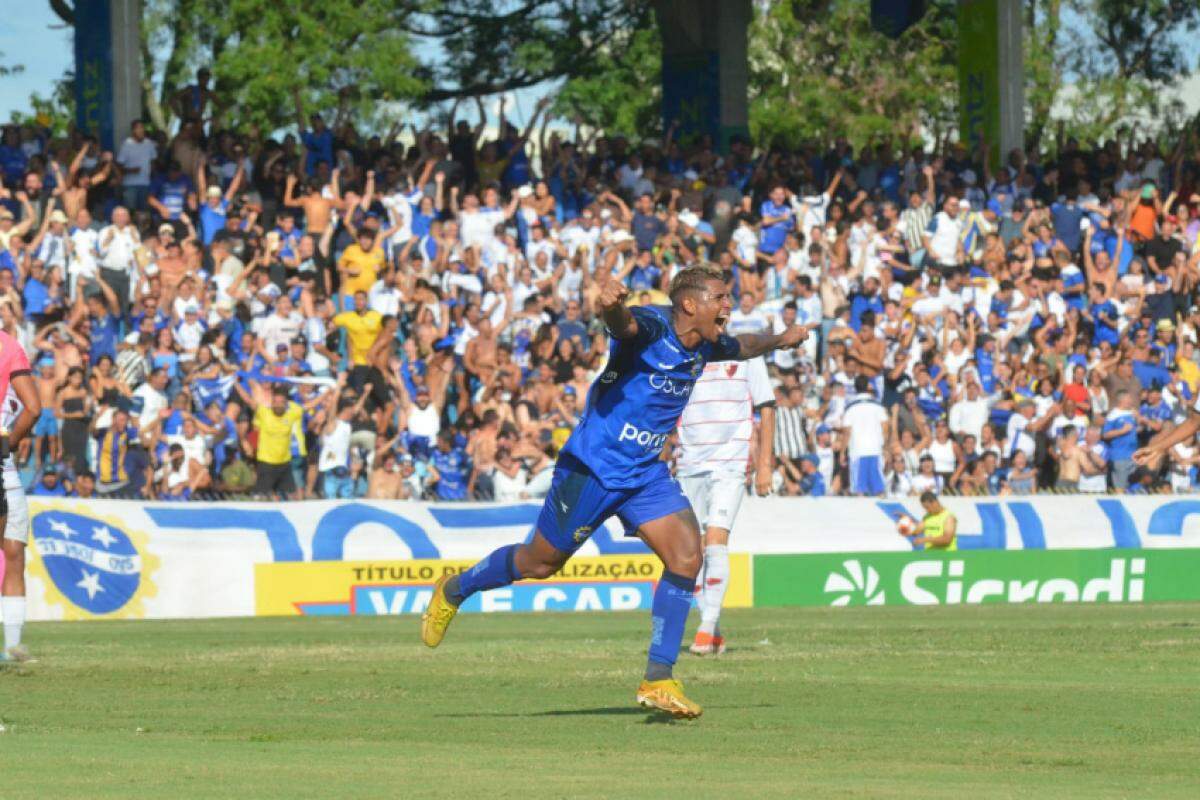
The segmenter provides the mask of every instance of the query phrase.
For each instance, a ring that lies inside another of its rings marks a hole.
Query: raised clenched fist
[[[602,307],[607,308],[612,308],[622,304],[625,300],[629,293],[628,288],[622,283],[616,280],[609,280],[602,286],[599,297],[599,302]]]

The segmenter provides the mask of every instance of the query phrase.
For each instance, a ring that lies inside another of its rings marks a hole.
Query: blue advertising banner
[[[710,135],[715,143],[721,144],[722,137],[718,63],[719,59],[716,51],[698,56],[664,56],[662,64],[662,98],[663,130],[667,130],[675,119],[679,121],[679,137],[685,139],[696,136]]]
[[[75,75],[76,125],[79,130],[98,137],[104,150],[114,150],[114,81],[110,0],[84,0],[75,4]]]

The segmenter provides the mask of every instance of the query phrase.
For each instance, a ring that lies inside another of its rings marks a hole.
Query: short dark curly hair
[[[672,303],[677,303],[686,292],[702,292],[707,290],[709,282],[715,280],[724,284],[726,277],[724,272],[716,266],[708,263],[703,263],[685,268],[678,272],[671,281],[668,294]]]

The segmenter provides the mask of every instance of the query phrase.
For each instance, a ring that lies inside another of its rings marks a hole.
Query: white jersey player
[[[770,491],[773,468],[774,396],[764,360],[760,357],[748,361],[711,363],[706,366],[681,417],[678,430],[680,445],[677,461],[677,477],[696,514],[704,537],[704,562],[698,589],[701,624],[690,650],[699,655],[724,652],[724,642],[717,625],[729,578],[728,538],[745,492],[747,468],[751,455],[755,410],[762,410],[757,450],[756,488],[761,495]]]
[[[5,332],[0,331],[0,396],[4,400],[0,408],[0,453],[3,457],[3,473],[4,491],[0,506],[3,522],[0,534],[5,570],[0,592],[0,615],[3,621],[4,647],[0,652],[0,665],[31,660],[27,650],[20,642],[25,617],[25,552],[29,537],[30,521],[24,490],[11,453],[32,428],[33,422],[40,412],[40,403],[25,352],[17,340]]]

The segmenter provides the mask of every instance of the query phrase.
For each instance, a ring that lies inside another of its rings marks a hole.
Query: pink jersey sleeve
[[[30,373],[31,369],[28,357],[23,348],[17,340],[6,332],[0,331],[0,398],[6,397],[13,377]]]

